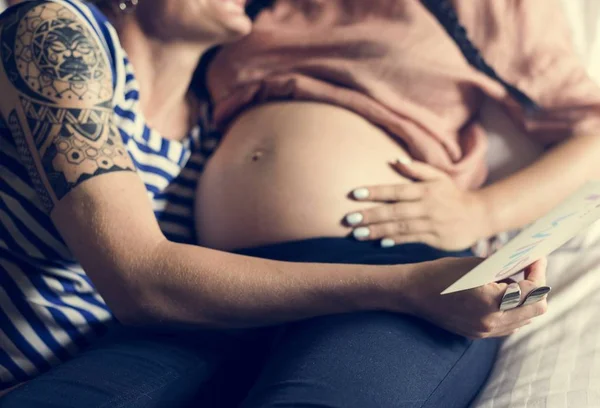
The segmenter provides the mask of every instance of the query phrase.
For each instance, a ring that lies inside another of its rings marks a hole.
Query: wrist
[[[396,313],[409,314],[413,314],[414,307],[414,303],[411,299],[411,286],[416,276],[425,271],[429,262],[398,265],[382,266],[376,266],[377,270],[373,272],[372,287],[368,302],[368,309],[373,310],[378,310]]]
[[[493,201],[484,189],[473,192],[472,193],[474,200],[473,210],[474,224],[477,231],[478,239],[486,239],[502,231],[497,228],[498,218],[495,210],[496,208]]]

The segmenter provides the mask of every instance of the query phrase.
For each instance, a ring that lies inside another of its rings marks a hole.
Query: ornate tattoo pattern
[[[75,99],[89,101],[93,103],[109,100],[112,94],[111,81],[107,81],[106,75],[109,71],[102,52],[93,41],[88,29],[79,22],[70,10],[63,7],[57,8],[46,4],[34,8],[21,18],[17,30],[14,48],[15,58],[19,73],[27,85],[35,92],[54,100],[67,99]]]
[[[0,28],[0,50],[6,78],[0,77],[0,87],[7,79],[12,85],[15,98],[18,102],[15,110],[9,113],[7,124],[44,205],[50,211],[55,203],[82,182],[98,175],[116,171],[135,170],[116,127],[112,124],[113,110],[111,104],[113,94],[111,72],[105,52],[86,25],[69,9],[52,2],[29,2],[22,5]]]
[[[112,111],[87,109],[63,109],[37,103],[22,97],[21,102],[37,149],[43,159],[46,172],[50,168],[61,171],[67,182],[73,184],[86,175],[92,175],[109,170],[116,166],[120,168],[127,168],[130,164],[130,159],[123,145],[117,130],[110,125]]]

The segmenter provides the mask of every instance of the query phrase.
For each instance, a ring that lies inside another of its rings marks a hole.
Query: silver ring
[[[527,294],[521,306],[525,306],[536,303],[542,300],[545,296],[549,294],[551,290],[551,287],[547,286],[543,286],[533,290]]]
[[[504,311],[513,309],[519,306],[521,297],[521,289],[518,283],[511,283],[507,288],[505,294],[504,294],[500,303],[499,310]]]

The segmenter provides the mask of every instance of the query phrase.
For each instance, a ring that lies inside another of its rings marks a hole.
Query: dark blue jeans
[[[494,361],[498,345],[497,340],[471,341],[445,331],[417,318],[381,312],[366,312],[315,318],[275,327],[252,330],[161,333],[118,328],[93,347],[73,359],[19,388],[0,401],[0,408],[193,407],[297,407],[350,408],[467,407],[485,381]],[[408,245],[383,250],[371,244],[341,239],[316,239],[255,249],[241,252],[262,257],[301,261],[383,264],[418,262],[456,254],[443,253],[421,245]]]

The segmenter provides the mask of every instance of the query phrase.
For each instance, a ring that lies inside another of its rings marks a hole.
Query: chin
[[[152,0],[154,1],[141,1],[136,14],[145,33],[152,37],[167,41],[184,41],[190,43],[198,42],[204,44],[210,43],[214,45],[232,42],[245,36],[252,31],[252,21],[245,13],[245,0]]]
[[[242,21],[230,22],[224,26],[226,33],[222,42],[227,43],[235,41],[246,36],[251,33],[252,29],[252,22],[248,19],[244,21],[240,19]]]
[[[231,41],[235,39],[248,34],[252,26],[252,22],[245,12],[245,0],[205,0],[201,3],[204,7],[195,10],[196,16],[199,17],[195,22],[199,23],[199,28],[205,30],[207,34],[212,33],[219,42],[226,41]]]
[[[241,38],[249,34],[252,30],[252,26],[253,24],[250,18],[245,14],[232,13],[222,12],[222,11],[216,15],[215,21],[219,27],[218,31],[222,32],[219,35],[221,43],[231,42]]]

